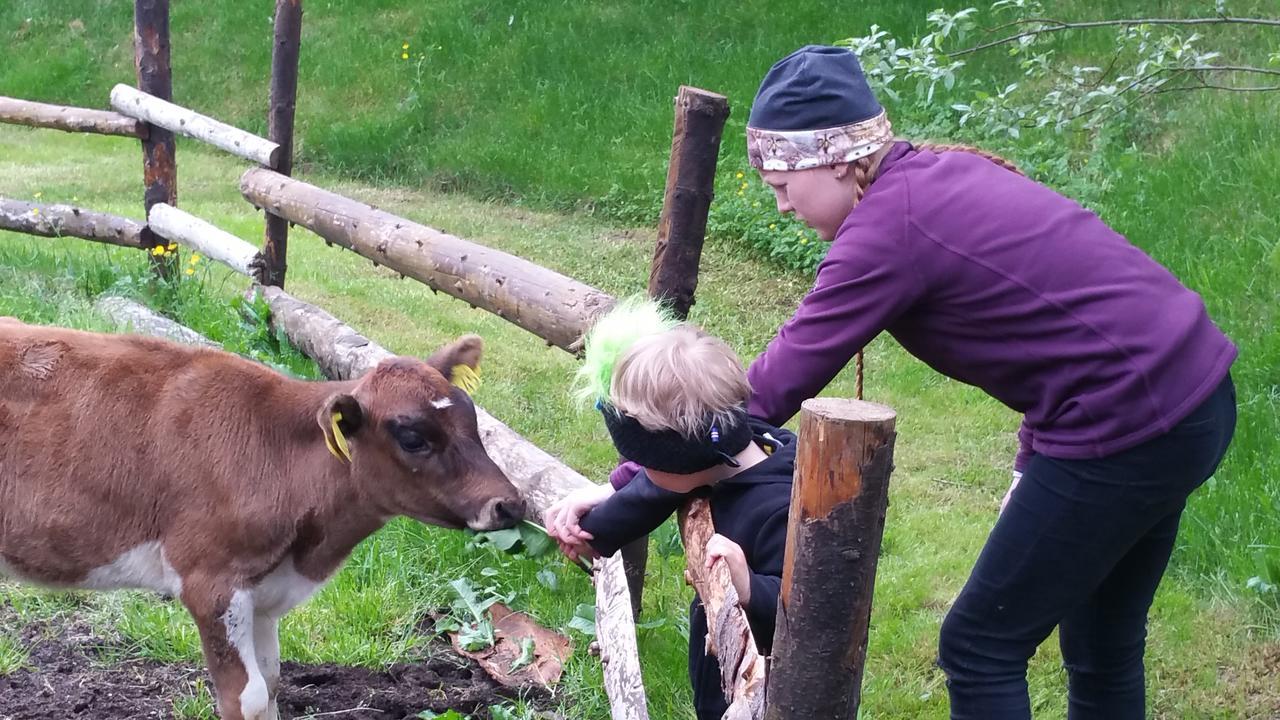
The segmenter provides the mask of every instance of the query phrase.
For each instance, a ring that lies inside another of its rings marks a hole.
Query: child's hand
[[[614,493],[612,487],[608,484],[577,490],[570,493],[552,505],[547,511],[544,517],[548,534],[556,540],[562,552],[576,561],[581,557],[592,558],[596,555],[587,542],[593,539],[592,534],[581,529],[579,525],[582,516]]]
[[[719,534],[714,534],[707,543],[706,550],[706,569],[710,569],[716,560],[723,560],[728,567],[733,585],[739,597],[739,606],[746,607],[749,602],[751,593],[750,582],[750,571],[743,552],[740,546],[727,538]]]

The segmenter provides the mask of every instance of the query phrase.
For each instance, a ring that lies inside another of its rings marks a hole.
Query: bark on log
[[[714,179],[721,139],[729,110],[727,97],[696,88],[681,85],[676,100],[676,113],[664,202],[649,282],[649,294],[668,303],[682,317],[686,317],[693,304],[709,209],[713,195]]]
[[[157,235],[190,248],[224,264],[238,272],[260,281],[263,268],[263,257],[253,245],[199,218],[174,207],[161,203],[152,207],[149,217],[149,226]]]
[[[269,167],[275,167],[282,150],[278,144],[123,84],[117,84],[110,93],[111,105],[119,112],[182,135],[203,141],[230,153]]]
[[[758,720],[763,717],[765,700],[766,666],[764,657],[760,655],[745,613],[739,604],[739,598],[726,565],[719,561],[709,571],[705,568],[706,546],[714,531],[709,501],[700,498],[689,502],[680,511],[680,528],[687,562],[686,575],[701,599],[708,619],[708,635],[706,639],[708,651],[716,656],[721,668],[722,689],[730,706],[723,717],[727,720]]]
[[[45,205],[0,197],[0,229],[48,237],[76,237],[131,248],[143,248],[142,236],[143,225],[127,218],[88,210],[63,204]]]
[[[648,716],[639,663],[634,621],[631,615],[624,569],[620,557],[596,560],[595,569],[597,638],[600,644],[606,686],[614,720],[647,720]],[[284,330],[293,345],[317,361],[327,376],[338,380],[358,377],[392,354],[320,308],[298,300],[277,287],[258,288],[272,308],[273,323]],[[478,406],[476,412],[481,435],[487,452],[520,490],[529,507],[539,519],[551,504],[573,490],[590,485],[590,481],[525,439]]]
[[[129,299],[111,296],[101,296],[95,303],[95,308],[106,317],[114,321],[121,329],[137,333],[160,337],[187,344],[199,345],[218,348],[220,344],[209,339],[195,331],[156,313],[147,307]]]
[[[147,126],[135,119],[114,112],[50,104],[0,96],[0,122],[72,132],[81,132],[138,138],[146,138]]]
[[[768,686],[767,720],[855,719],[858,711],[876,569],[887,508],[896,415],[891,408],[867,402],[833,399],[811,399],[802,404],[795,474],[781,590]]]
[[[138,89],[158,98],[169,99],[172,95],[172,72],[170,55],[169,0],[135,0],[135,64]],[[157,203],[177,204],[176,144],[173,132],[161,127],[147,126],[147,136],[142,141],[144,169],[144,209],[147,213]],[[161,256],[151,255],[152,268],[160,277],[167,277],[174,269],[176,263]],[[149,228],[144,228],[141,240],[144,248],[160,244],[153,236]]]
[[[268,139],[279,144],[281,149],[275,169],[286,177],[292,174],[293,156],[293,141],[302,17],[302,0],[276,0],[269,113],[268,120]],[[267,212],[265,216],[265,235],[263,254],[266,266],[263,284],[284,288],[287,264],[288,221]]]
[[[241,178],[241,194],[254,205],[307,228],[327,239],[404,275],[495,314],[570,352],[580,352],[580,338],[597,316],[612,307],[615,299],[603,292],[524,259],[452,236],[300,181],[263,169],[250,169]]]

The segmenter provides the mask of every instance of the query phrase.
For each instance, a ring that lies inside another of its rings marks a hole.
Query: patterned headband
[[[872,154],[892,139],[891,125],[884,110],[868,120],[836,127],[816,130],[776,131],[747,127],[747,146],[749,163],[758,170],[798,170],[853,161]]]

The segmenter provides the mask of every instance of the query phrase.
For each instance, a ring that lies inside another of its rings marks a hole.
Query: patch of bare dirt
[[[35,622],[20,634],[30,653],[26,668],[0,678],[0,720],[42,720],[77,718],[104,720],[151,718],[174,718],[174,700],[194,695],[198,681],[213,687],[204,666],[118,659],[124,654],[122,646],[98,637],[83,623],[73,622],[64,626]],[[470,660],[458,656],[442,643],[433,643],[430,656],[420,662],[394,665],[382,670],[332,665],[306,665],[284,662],[278,697],[281,719],[296,720],[313,716],[336,717],[346,720],[397,720],[415,718],[423,711],[443,712],[449,709],[487,719],[489,706],[515,699],[520,691],[503,688]]]

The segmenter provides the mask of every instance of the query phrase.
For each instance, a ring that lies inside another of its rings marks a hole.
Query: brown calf
[[[406,357],[388,359],[358,381],[300,382],[232,354],[137,336],[115,336],[28,325],[0,318],[0,573],[51,586],[98,589],[145,588],[180,598],[196,620],[223,719],[274,720],[279,667],[278,620],[310,595],[341,565],[354,546],[397,514],[449,528],[497,529],[518,523],[524,507],[516,489],[483,450],[470,397],[449,382],[454,367],[479,363],[481,339],[467,335],[423,361]]]

